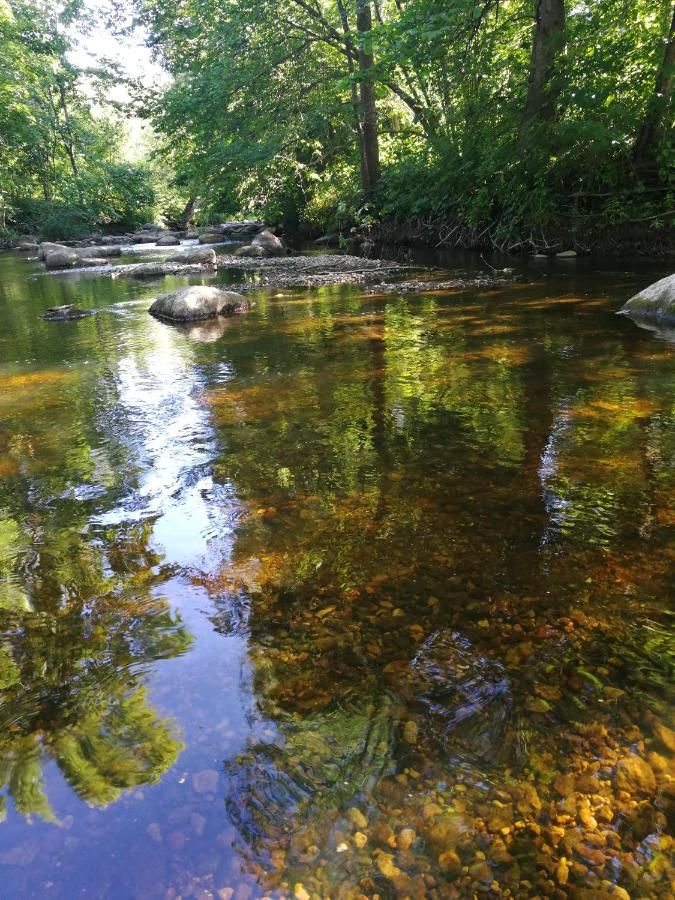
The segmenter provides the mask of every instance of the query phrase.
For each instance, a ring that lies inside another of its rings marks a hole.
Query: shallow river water
[[[255,311],[214,326],[179,331],[148,316],[149,298],[184,282],[139,283],[92,274],[44,275],[35,260],[0,254],[0,786],[0,896],[15,898],[197,898],[519,897],[675,898],[675,345],[613,314],[633,291],[667,274],[667,267],[612,261],[531,262],[515,284],[486,291],[378,296],[358,287],[258,293]],[[96,316],[67,325],[41,321],[43,309],[64,301],[99,310]]]

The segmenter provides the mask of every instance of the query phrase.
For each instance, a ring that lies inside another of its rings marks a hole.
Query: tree
[[[532,45],[530,72],[523,124],[528,125],[538,122],[552,121],[556,115],[557,101],[560,91],[560,84],[556,82],[556,66],[564,46],[565,30],[565,0],[535,0],[535,24]]]
[[[671,104],[673,92],[673,82],[675,75],[675,7],[674,5],[668,34],[664,40],[664,48],[662,60],[658,69],[654,91],[649,101],[645,117],[641,125],[635,142],[634,153],[634,159],[637,165],[647,164],[654,161],[659,141],[668,127],[672,127],[672,121],[668,122],[668,115]]]
[[[360,97],[362,113],[363,159],[365,169],[362,173],[362,183],[366,194],[371,193],[377,185],[380,177],[379,143],[378,136],[378,122],[374,83],[372,79],[373,60],[372,45],[372,14],[369,0],[357,0],[356,22],[359,42],[358,50]]]

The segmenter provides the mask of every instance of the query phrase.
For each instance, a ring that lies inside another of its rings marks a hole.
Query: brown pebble
[[[353,827],[357,830],[365,831],[368,827],[368,821],[365,815],[356,807],[352,807],[347,810],[346,815],[347,818]]]
[[[397,846],[399,850],[408,850],[414,843],[416,839],[416,833],[414,829],[409,827],[406,827],[401,829],[397,837]]]
[[[647,795],[655,793],[656,788],[656,780],[653,770],[645,759],[635,756],[620,759],[616,767],[616,785],[619,790],[630,794]]]
[[[215,770],[205,770],[192,775],[192,785],[195,792],[199,794],[214,793],[217,789],[219,778],[219,773]]]
[[[454,850],[448,850],[440,855],[438,858],[438,863],[441,869],[446,870],[458,870],[461,866],[461,861],[456,851]]]
[[[566,885],[569,877],[569,868],[566,860],[563,856],[559,862],[556,868],[555,874],[557,881],[562,885]]]
[[[174,831],[168,834],[166,838],[166,843],[173,852],[178,853],[183,850],[187,842],[186,834],[179,830],[178,831]]]
[[[592,848],[587,843],[579,842],[574,847],[575,852],[590,866],[595,867],[603,865],[605,861],[605,855],[601,850]]]

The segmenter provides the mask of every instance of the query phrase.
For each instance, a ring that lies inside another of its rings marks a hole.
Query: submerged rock
[[[644,289],[627,301],[619,312],[636,320],[643,320],[660,321],[675,320],[675,273],[664,278]]]
[[[95,310],[89,310],[81,309],[72,304],[62,305],[48,308],[41,318],[47,321],[62,322],[74,321],[91,316],[95,314]]]
[[[224,241],[224,237],[222,233],[208,233],[199,235],[199,240],[200,244],[208,244],[221,243]]]
[[[503,666],[481,654],[463,634],[442,630],[432,635],[424,644],[412,662],[412,684],[417,700],[423,704],[431,715],[431,731],[439,732],[439,737],[446,746],[452,741],[460,741],[465,748],[479,757],[500,757],[506,749],[505,735],[511,712],[512,700],[509,680]]]
[[[179,322],[196,321],[243,312],[250,310],[251,304],[238,294],[209,286],[189,286],[160,296],[150,307],[149,312],[156,317]]]
[[[616,767],[616,787],[631,794],[644,795],[652,795],[656,789],[656,781],[653,769],[645,760],[637,756],[621,758]]]
[[[199,794],[208,793],[214,793],[218,787],[220,775],[216,770],[211,769],[192,774],[192,785],[195,792]]]

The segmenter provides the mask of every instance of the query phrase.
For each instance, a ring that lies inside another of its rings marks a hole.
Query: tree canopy
[[[155,201],[146,168],[124,160],[122,149],[125,135],[124,118],[117,106],[105,98],[119,75],[111,69],[80,70],[70,59],[72,29],[88,27],[78,3],[49,4],[43,0],[1,0],[0,5],[0,227],[39,231],[46,237],[72,237],[108,222],[124,228],[141,222]]]
[[[245,207],[324,229],[351,211],[405,219],[420,217],[489,230],[499,239],[556,223],[572,228],[601,220],[608,223],[650,221],[658,227],[673,221],[672,77],[675,41],[673,0],[590,0],[573,5],[561,0],[336,0],[237,0],[226,5],[182,0],[168,8],[157,0],[143,0],[138,11],[156,52],[174,78],[168,89],[149,99],[148,108],[180,179],[193,190],[205,192],[212,207],[230,211]]]
[[[607,226],[671,227],[673,222],[673,66],[675,62],[675,10],[668,0],[458,0],[230,0],[179,0],[169,6],[157,0],[112,0],[111,21],[131,18],[169,75],[166,85],[137,85],[135,110],[150,122],[159,139],[152,156],[183,204],[198,195],[204,218],[253,213],[314,232],[402,222],[418,236],[476,245],[486,241],[503,248],[526,247],[534,235],[554,232],[577,235]],[[50,7],[41,0],[3,0],[0,22],[0,192],[4,223],[43,221],[61,204],[77,222],[132,225],[151,212],[156,199],[148,168],[123,161],[123,117],[106,98],[107,86],[120,75],[110,68],[84,72],[69,59],[69,21],[86,27],[86,12],[75,2]]]

